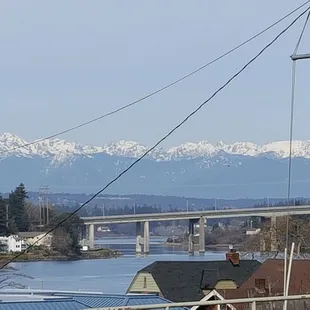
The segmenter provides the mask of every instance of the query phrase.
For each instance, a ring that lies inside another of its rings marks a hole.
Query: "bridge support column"
[[[150,251],[149,246],[149,221],[145,221],[144,224],[144,254],[149,254]]]
[[[189,221],[189,226],[188,230],[189,234],[188,239],[188,249],[189,255],[193,256],[194,254],[194,225],[195,221],[191,219]]]
[[[270,235],[271,243],[271,251],[277,251],[278,249],[277,239],[276,224],[276,216],[272,216],[271,219]]]
[[[142,251],[140,241],[141,243],[141,222],[137,222],[136,225],[136,254],[141,254]]]
[[[94,249],[94,243],[95,235],[94,228],[94,224],[90,224],[88,227],[88,235],[89,247],[90,249]]]
[[[265,252],[266,250],[266,245],[265,238],[264,234],[261,234],[260,237],[260,252]]]
[[[204,255],[205,251],[205,218],[203,217],[202,216],[199,220],[199,253],[200,255]]]

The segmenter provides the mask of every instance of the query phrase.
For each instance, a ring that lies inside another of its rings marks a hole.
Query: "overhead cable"
[[[281,22],[308,4],[310,0],[309,0],[304,3],[281,18],[266,28],[261,31],[240,44],[214,59],[189,73],[170,83],[144,96],[132,102],[98,117],[92,119],[61,131],[55,133],[50,135],[28,143],[18,146],[12,148],[12,149],[1,151],[0,155],[7,153],[12,152],[21,148],[26,148],[30,146],[44,141],[50,139],[52,139],[70,132],[86,126],[108,117],[122,111],[139,103],[147,99],[156,95],[190,77],[206,68],[216,62],[227,56],[263,34],[280,23]]]
[[[218,94],[224,89],[236,78],[248,67],[255,61],[286,32],[306,13],[308,12],[310,8],[308,8],[300,14],[283,30],[269,43],[257,54],[251,59],[239,70],[225,83],[214,92],[208,99],[203,102],[174,127],[156,143],[150,148],[141,156],[132,163],[125,169],[109,182],[101,189],[95,193],[92,197],[88,199],[78,208],[67,216],[62,220],[55,226],[46,232],[43,236],[36,240],[33,244],[29,246],[27,250],[28,250],[38,243],[41,240],[51,233],[74,215],[79,212],[82,208],[88,204],[118,180],[136,165],[144,158],[155,149],[164,141],[169,137],[183,125],[192,117],[196,114],[206,105]],[[1,269],[9,264],[25,253],[25,251],[19,253],[15,256],[3,264],[0,268]]]

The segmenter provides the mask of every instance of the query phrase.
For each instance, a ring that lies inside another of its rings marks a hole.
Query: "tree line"
[[[52,248],[57,250],[64,254],[72,252],[79,252],[79,244],[82,237],[83,239],[83,222],[78,215],[72,215],[68,220],[64,221],[69,215],[68,211],[63,213],[61,209],[48,206],[50,220],[49,224],[44,225],[40,225],[40,216],[39,207],[31,203],[28,199],[28,195],[25,186],[22,182],[12,191],[10,193],[8,198],[4,198],[0,194],[0,235],[5,236],[21,232],[34,231],[40,231],[44,232],[52,228],[57,227],[53,232],[52,244]]]
[[[28,209],[33,206],[25,200],[28,198],[26,190],[24,184],[21,184],[15,188],[15,190],[10,193],[8,198],[4,198],[0,195],[0,234],[4,235],[11,234],[15,234],[21,231],[29,231],[31,225],[30,220],[31,220],[30,215],[31,211]]]

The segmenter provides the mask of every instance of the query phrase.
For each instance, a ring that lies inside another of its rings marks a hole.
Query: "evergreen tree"
[[[1,197],[3,196],[0,196],[0,233],[1,235],[5,235],[7,234],[6,219],[6,200]]]
[[[11,223],[12,221],[11,229],[14,230],[15,226],[17,231],[13,231],[11,232],[24,231],[28,231],[29,227],[29,224],[28,215],[25,208],[27,196],[27,192],[23,183],[21,183],[14,191],[10,193],[9,198],[9,216]]]

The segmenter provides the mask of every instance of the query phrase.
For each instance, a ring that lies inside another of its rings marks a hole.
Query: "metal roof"
[[[171,302],[167,300],[156,295],[146,294],[148,295],[116,295],[82,296],[71,296],[76,301],[85,304],[90,307],[93,308],[116,307],[125,306],[143,305],[146,304],[157,304]]]
[[[55,300],[49,299],[51,300],[39,301],[32,301],[28,302],[23,301],[23,302],[19,301],[15,302],[0,302],[0,306],[1,310],[78,310],[87,309],[87,306],[80,303],[76,301],[71,299],[67,300],[68,299],[60,300]]]
[[[2,294],[0,292],[0,310],[18,310],[22,309],[29,310],[45,309],[52,310],[62,310],[66,309],[71,310],[89,309],[93,308],[114,307],[129,306],[149,304],[161,304],[170,302],[165,299],[155,295],[117,295],[95,294],[91,294],[75,292],[38,292],[29,292],[27,295],[22,289],[20,294],[15,292]],[[179,308],[176,310],[183,310],[186,308]]]

